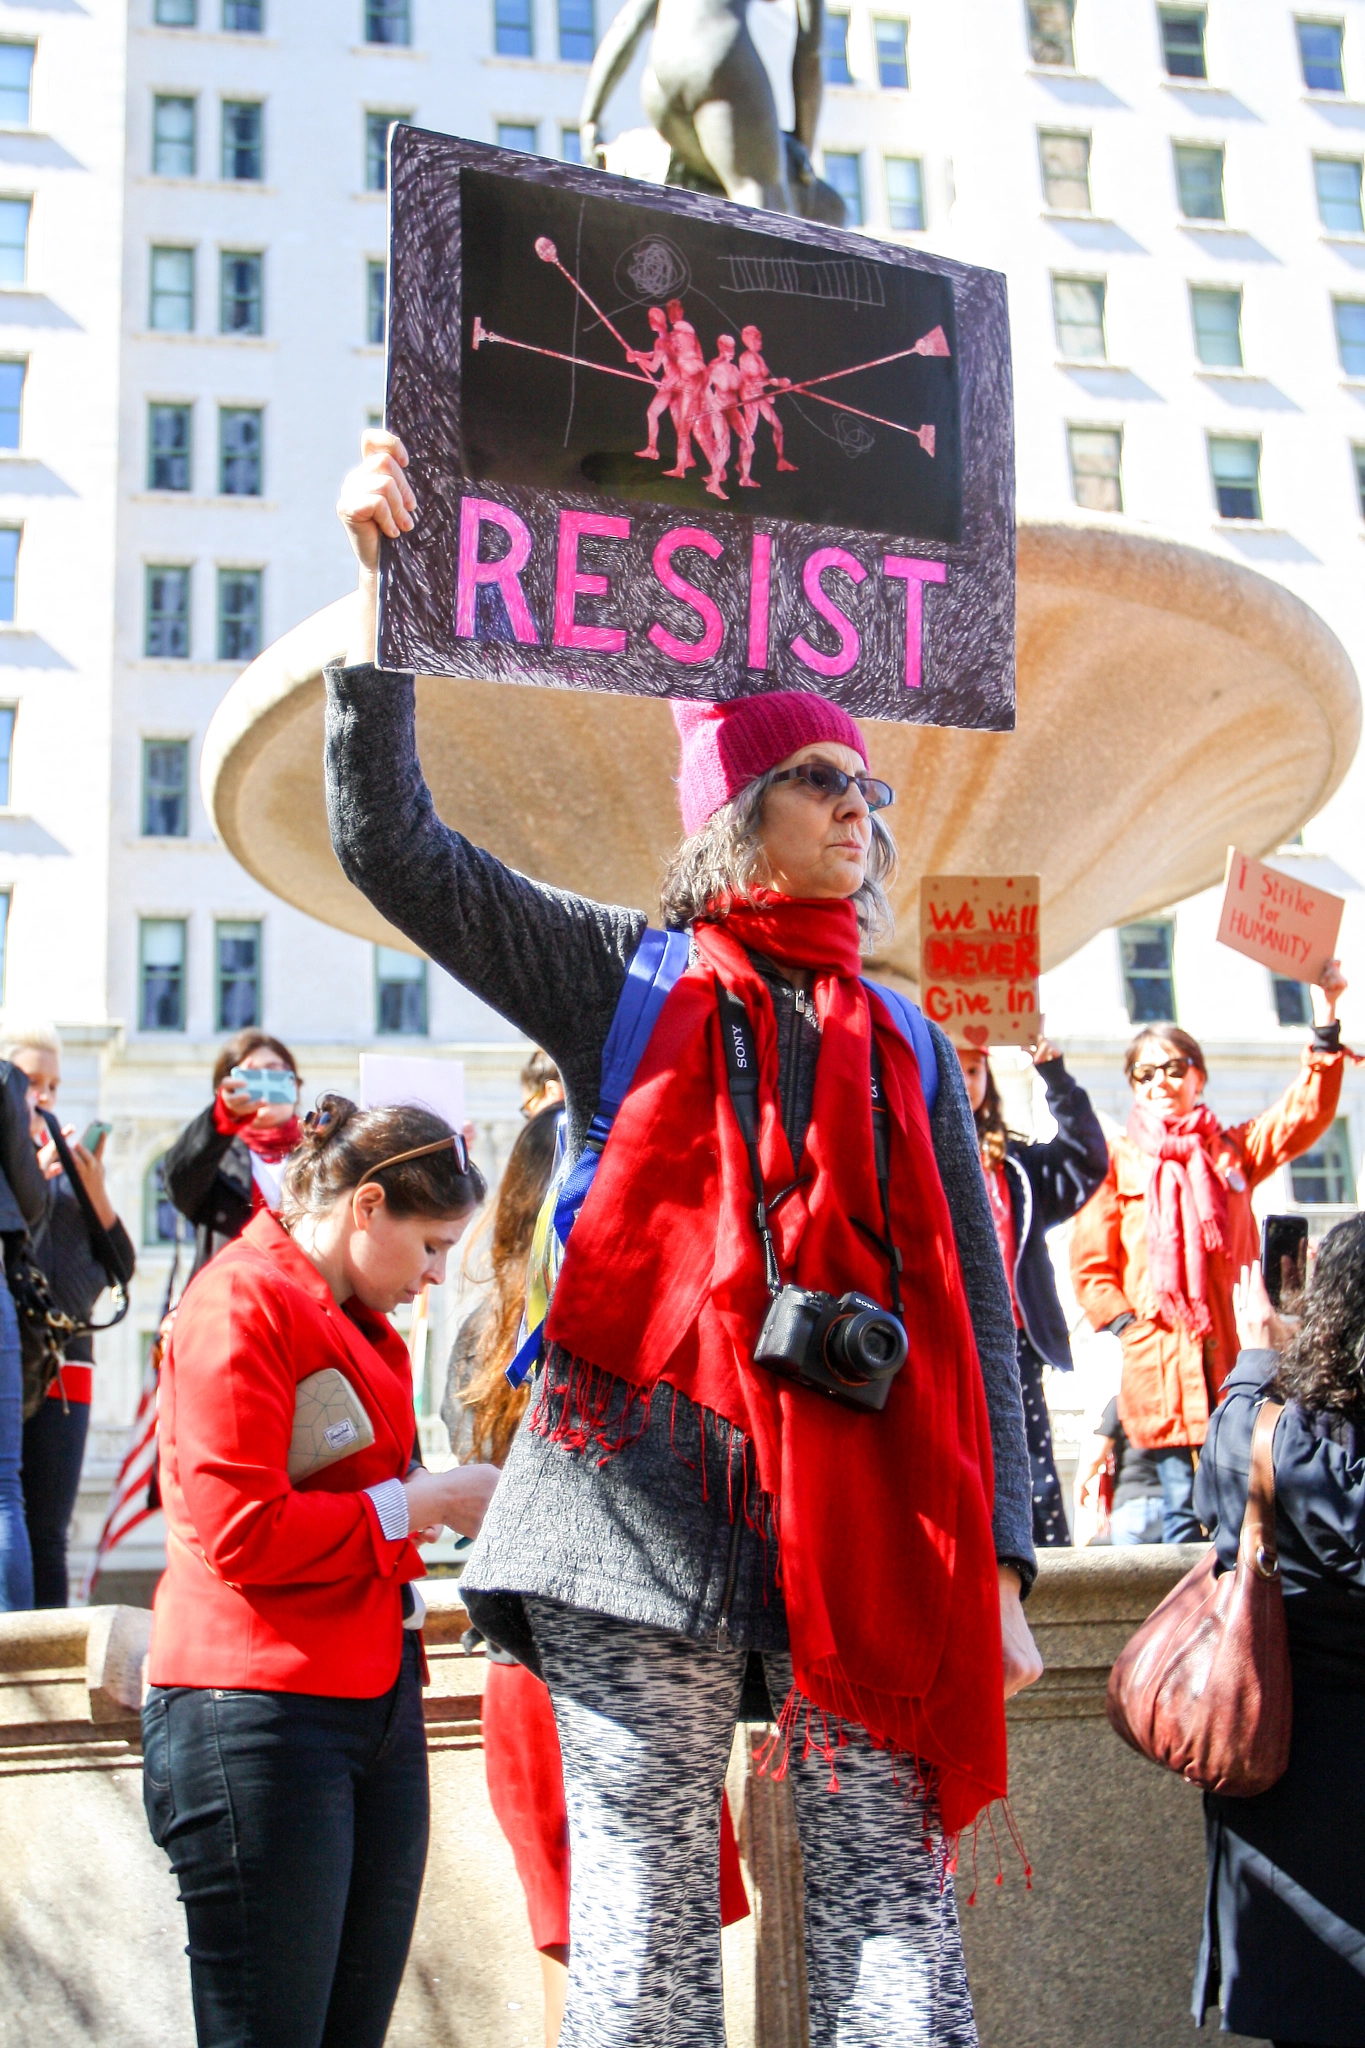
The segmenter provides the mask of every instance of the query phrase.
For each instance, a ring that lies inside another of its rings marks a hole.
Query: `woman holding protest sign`
[[[975,2037],[950,1878],[957,1838],[1005,1788],[1004,1697],[1042,1672],[1020,1603],[1034,1572],[1028,1473],[1011,1316],[959,1066],[946,1037],[860,977],[862,936],[883,927],[895,849],[878,816],[892,792],[870,775],[859,726],[832,701],[797,691],[678,707],[684,839],[664,883],[665,940],[637,913],[588,902],[515,874],[437,819],[416,758],[412,680],[373,668],[379,537],[409,532],[415,508],[401,443],[372,431],[338,506],[361,565],[361,602],[347,668],[328,671],[327,776],[333,840],[344,871],[394,923],[553,1056],[566,1082],[569,1179],[543,1225],[563,1248],[535,1393],[461,1584],[484,1634],[547,1678],[563,1751],[573,1876],[566,2048],[710,2044],[723,2040],[716,1883],[719,1795],[738,1715],[777,1719],[802,1839],[813,2048],[861,2038],[888,2048],[969,2048]],[[623,1062],[620,1042],[650,1018],[639,1062]],[[557,1264],[549,1244],[531,1310]]]
[[[1033,1144],[1009,1131],[987,1052],[973,1048],[957,1048],[969,1102],[975,1117],[988,1196],[1010,1292],[1017,1337],[1020,1378],[1032,1470],[1034,1542],[1040,1547],[1067,1547],[1070,1538],[1044,1392],[1044,1368],[1070,1373],[1073,1366],[1069,1338],[1046,1240],[1047,1232],[1075,1216],[1102,1182],[1107,1164],[1106,1140],[1087,1094],[1067,1071],[1060,1052],[1044,1037],[1038,1038],[1032,1054],[1058,1132],[1050,1141]]]
[[[1127,1049],[1124,1066],[1134,1099],[1125,1133],[1110,1142],[1108,1173],[1072,1229],[1071,1270],[1077,1301],[1095,1329],[1116,1334],[1124,1352],[1117,1411],[1130,1446],[1154,1453],[1164,1493],[1163,1542],[1199,1542],[1203,1532],[1193,1505],[1195,1457],[1238,1352],[1232,1292],[1236,1274],[1259,1257],[1251,1192],[1277,1168],[1306,1152],[1330,1128],[1339,1102],[1344,1058],[1335,1008],[1347,985],[1338,960],[1329,960],[1319,985],[1326,1011],[1303,1054],[1301,1072],[1280,1100],[1255,1118],[1224,1128],[1204,1101],[1208,1064],[1197,1040],[1173,1024],[1154,1024],[1138,1034]]]

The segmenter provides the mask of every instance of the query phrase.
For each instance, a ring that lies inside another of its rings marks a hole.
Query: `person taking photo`
[[[563,2048],[647,2048],[723,2039],[717,1880],[720,1790],[748,1677],[781,1727],[802,1842],[813,2048],[864,2037],[886,2048],[958,2048],[975,2037],[950,1874],[954,1840],[1005,1787],[1004,1698],[1042,1671],[1020,1603],[1036,1568],[1013,1324],[958,1061],[944,1035],[861,982],[863,940],[886,928],[894,846],[881,815],[893,793],[869,772],[865,739],[848,713],[815,693],[776,691],[725,704],[677,704],[684,834],[665,881],[662,914],[684,960],[614,1122],[555,1283],[537,1385],[461,1587],[484,1636],[546,1678],[560,1738],[571,1845],[571,1953]],[[600,1099],[604,1051],[647,920],[519,876],[438,819],[415,754],[413,679],[374,668],[379,541],[411,530],[415,505],[400,442],[373,429],[339,503],[362,573],[348,667],[329,670],[326,757],[332,839],[343,870],[392,923],[553,1058],[566,1084],[567,1157],[577,1163]],[[805,1295],[869,1300],[868,1340],[804,1341]],[[876,1408],[827,1398],[837,1366],[846,1399],[881,1371]],[[775,1359],[782,1373],[754,1358],[768,1316]],[[914,1758],[915,1799],[888,1751]]]
[[[302,1081],[291,1053],[280,1040],[253,1026],[236,1033],[223,1047],[213,1068],[213,1102],[187,1125],[164,1156],[162,1177],[171,1202],[195,1229],[195,1250],[191,1278],[226,1244],[233,1241],[262,1206],[278,1214],[285,1163],[300,1138],[298,1105]],[[260,1100],[244,1076],[266,1073],[287,1077],[293,1086],[288,1100]]]
[[[1194,1457],[1238,1353],[1232,1289],[1241,1266],[1255,1262],[1259,1247],[1251,1194],[1273,1171],[1307,1151],[1330,1127],[1339,1102],[1343,1063],[1336,1006],[1347,985],[1338,961],[1325,965],[1321,986],[1326,1011],[1303,1054],[1300,1073],[1278,1102],[1258,1116],[1225,1128],[1203,1099],[1209,1074],[1199,1041],[1172,1023],[1147,1026],[1129,1044],[1123,1065],[1134,1099],[1125,1132],[1110,1142],[1108,1174],[1072,1229],[1070,1255],[1074,1295],[1094,1329],[1116,1334],[1123,1348],[1118,1410],[1129,1447],[1154,1454],[1163,1492],[1163,1542],[1197,1542],[1203,1533],[1193,1506]]]
[[[420,1691],[419,1605],[407,1585],[423,1573],[414,1535],[444,1523],[474,1535],[497,1477],[487,1466],[430,1474],[417,1463],[410,1358],[389,1314],[444,1278],[447,1258],[485,1192],[459,1136],[429,1111],[412,1107],[363,1110],[327,1094],[311,1116],[286,1176],[280,1219],[265,1208],[187,1286],[160,1373],[160,1481],[167,1523],[167,1567],[157,1587],[143,1718],[144,1798],[151,1836],[168,1854],[185,1908],[198,2048],[381,2048],[416,1918],[428,1833],[427,1763]],[[294,1444],[301,1385],[322,1372],[334,1377],[305,1391],[304,1425],[325,1398],[331,1421]]]

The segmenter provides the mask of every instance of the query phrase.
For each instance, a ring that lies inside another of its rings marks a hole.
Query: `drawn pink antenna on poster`
[[[1345,900],[1229,848],[1223,902],[1217,934],[1218,941],[1269,969],[1278,977],[1310,983],[1318,982],[1328,960],[1334,959]]]
[[[649,187],[402,126],[392,136],[387,422],[406,444],[421,512],[415,531],[383,547],[380,638],[383,660],[431,674],[668,696],[730,697],[776,688],[820,689],[858,715],[1005,730],[1013,724],[1013,482],[1008,327],[1003,279],[946,259],[668,187]]]
[[[1035,876],[970,877],[964,876],[925,876],[921,882],[921,1004],[926,1014],[939,1024],[958,1047],[982,1050],[992,1046],[1033,1045],[1039,1032],[1039,878]]]

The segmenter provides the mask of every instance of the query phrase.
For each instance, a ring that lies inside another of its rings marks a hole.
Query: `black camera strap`
[[[767,1284],[774,1297],[781,1291],[782,1281],[769,1221],[770,1207],[766,1197],[759,1151],[759,1073],[746,1005],[716,977],[716,988],[731,1102],[746,1146],[756,1198],[756,1223],[763,1246]],[[880,1058],[874,1039],[871,1062],[874,1162],[882,1210],[884,1236],[880,1238],[866,1226],[853,1221],[887,1258],[892,1308],[898,1320],[904,1321],[901,1290],[902,1256],[892,1237],[890,1197],[890,1117],[882,1082]]]
[[[76,1334],[94,1334],[117,1325],[127,1316],[131,1303],[129,1284],[133,1274],[100,1221],[80,1175],[78,1166],[67,1144],[56,1116],[46,1110],[39,1110],[54,1144],[65,1176],[82,1214],[93,1254],[104,1270],[115,1299],[115,1312],[107,1322],[100,1324],[82,1323]]]

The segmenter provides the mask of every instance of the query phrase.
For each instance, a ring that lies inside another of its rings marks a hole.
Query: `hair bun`
[[[303,1118],[303,1135],[299,1149],[315,1154],[330,1144],[359,1113],[358,1104],[339,1093],[328,1092],[319,1097],[316,1107]]]

